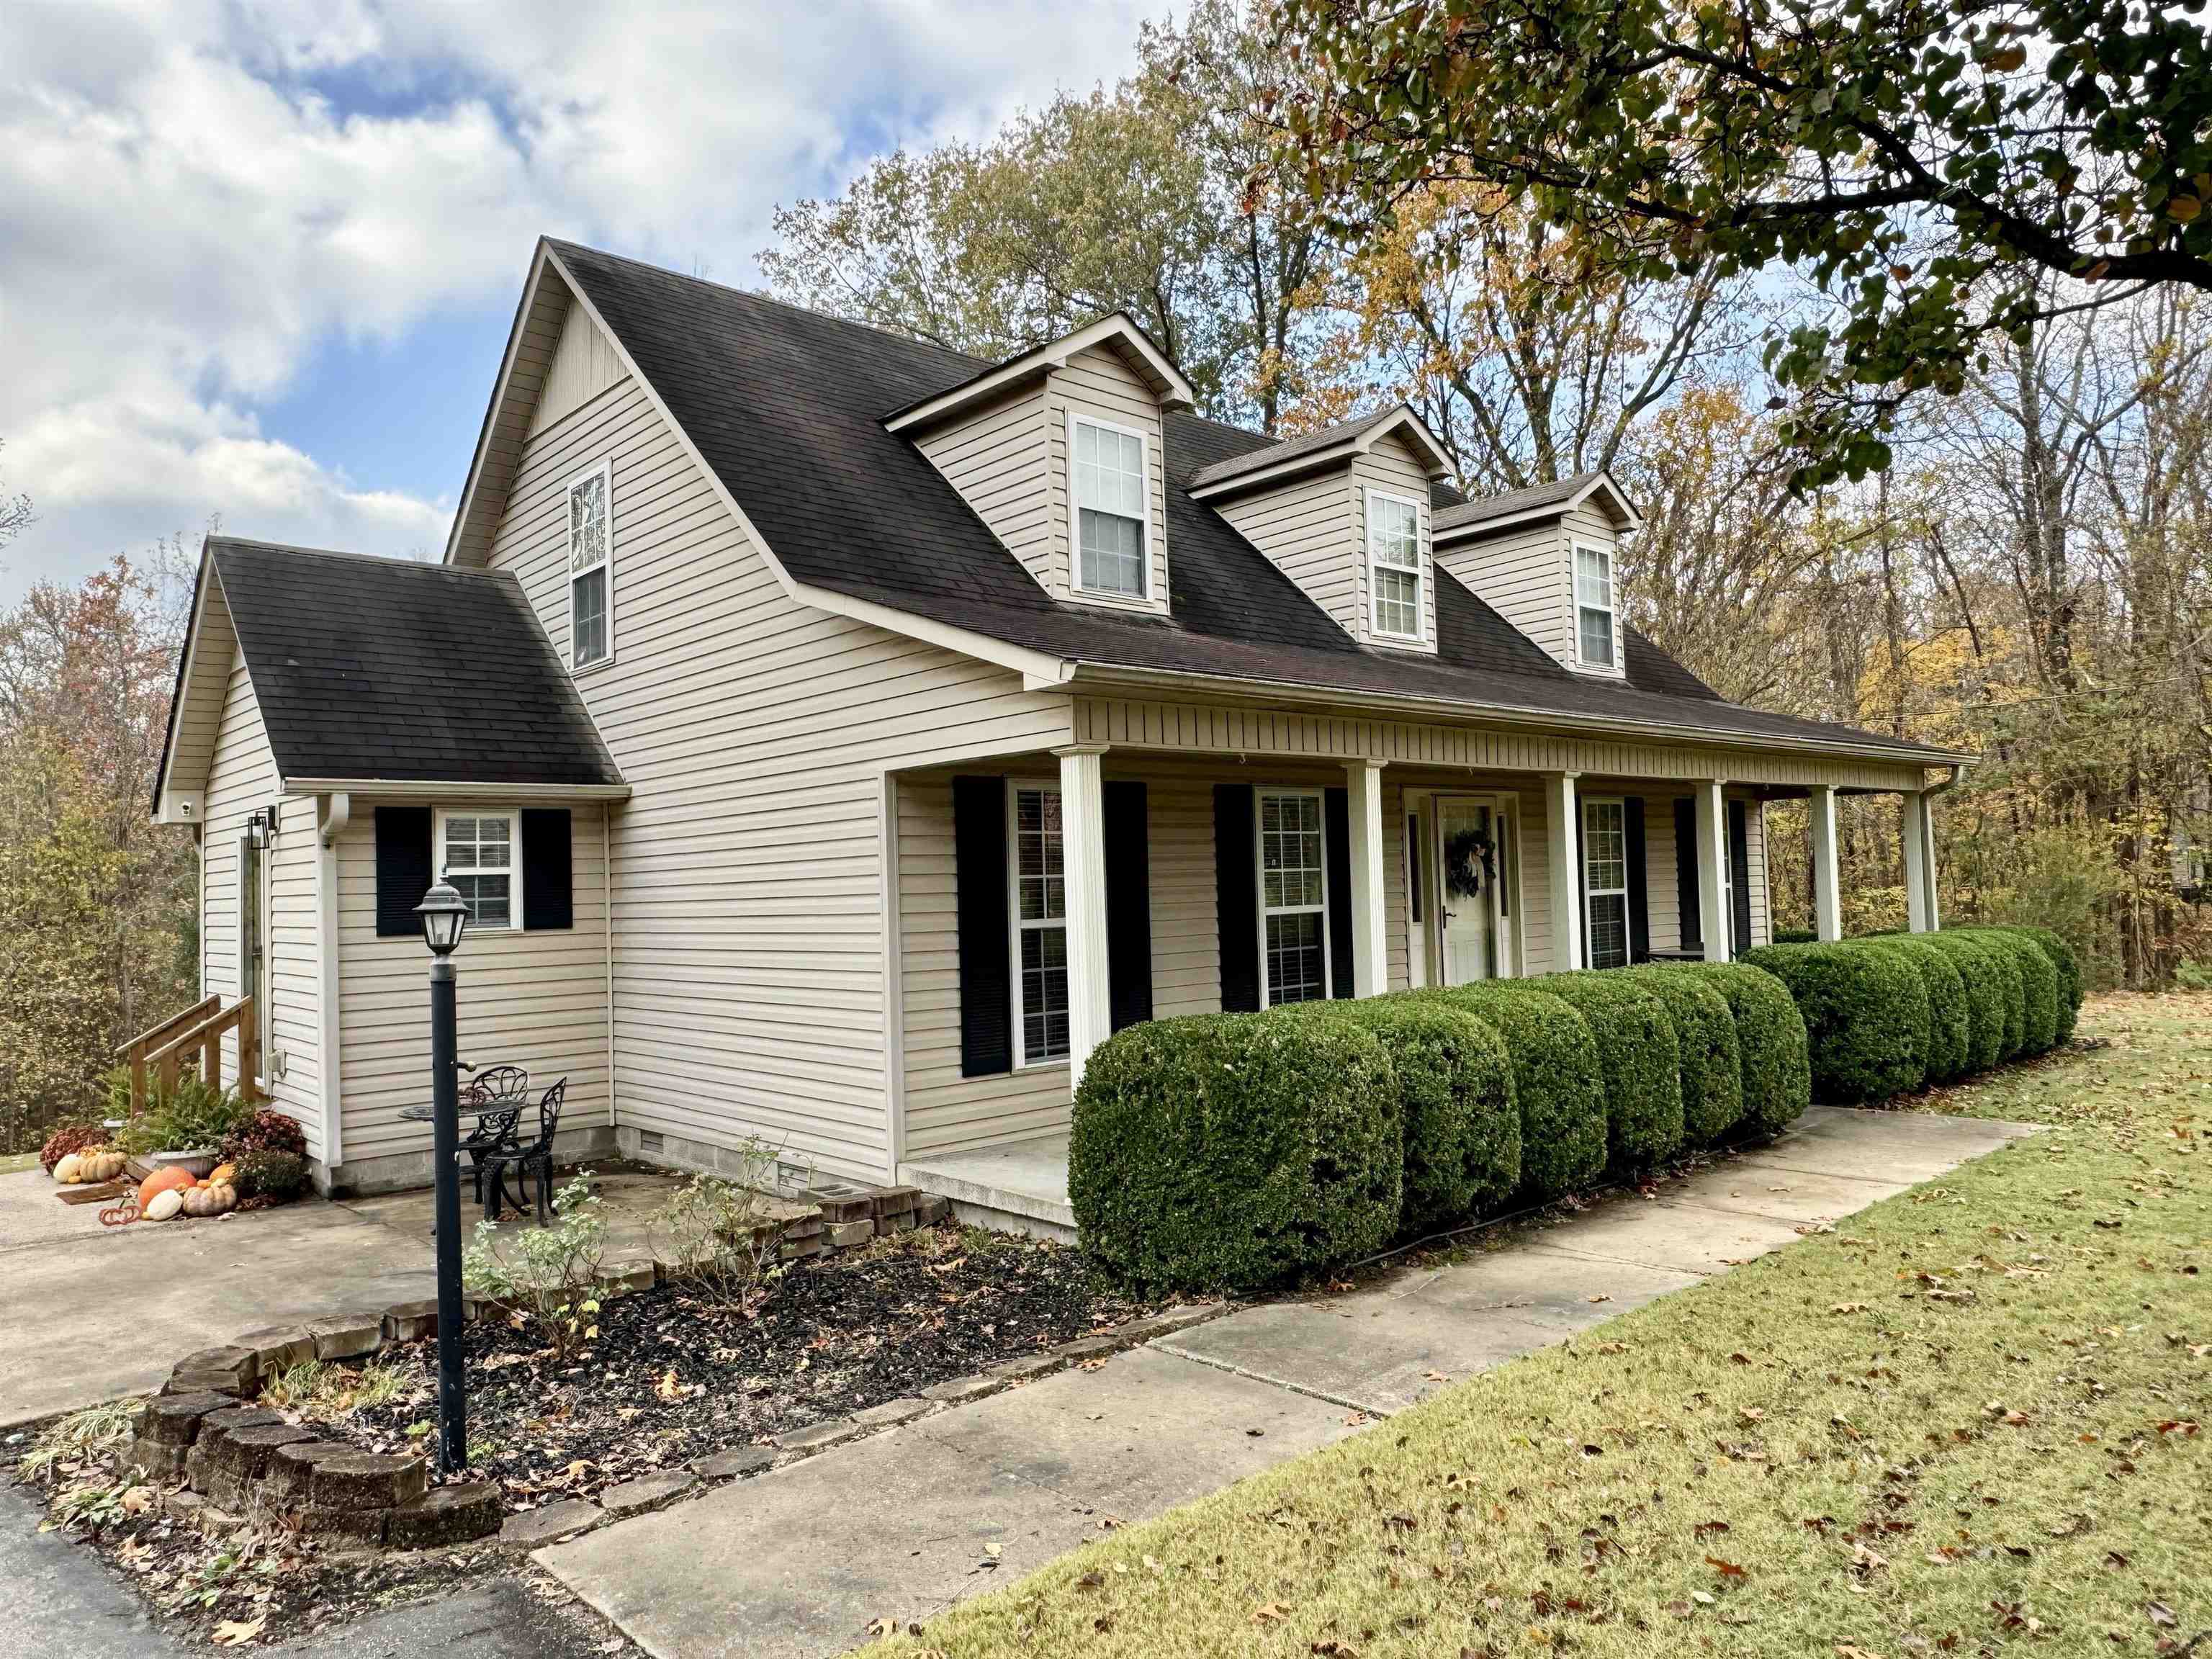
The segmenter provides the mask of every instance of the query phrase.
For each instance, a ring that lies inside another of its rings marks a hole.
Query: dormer
[[[1620,538],[1641,526],[1640,515],[1607,473],[1596,471],[1443,509],[1436,515],[1433,554],[1437,563],[1567,669],[1596,678],[1625,678],[1618,567]]]
[[[1024,354],[884,418],[886,430],[908,437],[1054,599],[1164,616],[1169,610],[1169,559],[1163,433],[1163,411],[1191,408],[1192,388],[1148,335],[1124,313],[1116,313],[1048,345]]]
[[[1354,639],[1378,648],[1434,654],[1437,646],[1435,581],[1431,546],[1431,484],[1448,471],[1443,449],[1413,410],[1402,405],[1364,420],[1330,428],[1202,468],[1188,482],[1189,495],[1210,506],[1265,555]]]

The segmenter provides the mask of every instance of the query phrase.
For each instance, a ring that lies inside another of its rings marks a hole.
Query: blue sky
[[[536,235],[552,232],[740,284],[752,283],[775,204],[830,191],[888,149],[988,132],[1018,107],[1129,72],[1139,19],[1165,3],[1034,4],[1009,0],[811,0],[795,5],[599,5],[579,0],[174,0],[156,8],[78,0],[9,0],[0,13],[0,491],[31,495],[39,522],[0,555],[0,603],[178,532],[191,544],[213,516],[232,532],[408,556],[440,553]]]

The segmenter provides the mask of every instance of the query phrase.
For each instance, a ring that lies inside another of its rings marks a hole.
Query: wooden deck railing
[[[240,998],[225,1008],[219,995],[211,995],[121,1045],[118,1052],[130,1073],[131,1110],[134,1117],[147,1101],[149,1073],[165,1093],[174,1087],[185,1064],[191,1063],[203,1080],[218,1090],[222,1085],[222,1040],[227,1034],[235,1032],[240,1094],[251,1104],[260,1098],[255,1081],[258,1070],[258,1025],[253,997]]]

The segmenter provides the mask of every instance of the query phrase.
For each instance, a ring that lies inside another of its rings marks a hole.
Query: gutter
[[[1611,715],[1589,715],[1449,698],[1333,690],[1307,684],[1234,676],[1186,675],[1084,663],[1065,689],[1077,693],[1093,687],[1150,689],[1188,693],[1197,687],[1217,690],[1224,684],[1253,688],[1284,700],[1324,709],[1352,707],[1431,718],[1441,709],[1463,720],[1473,717],[1493,723],[1610,733],[1650,732],[1679,743],[1686,735],[1734,747],[1791,750],[1813,754],[1873,759],[1912,766],[1950,765],[1956,773],[1979,757],[1921,748],[1900,748],[1775,733],[1768,734]]]
[[[633,791],[629,784],[592,785],[374,779],[325,779],[286,777],[280,781],[280,792],[288,796],[329,794],[343,798],[354,793],[390,799],[428,800],[462,799],[501,801],[513,800],[618,801],[629,799]]]

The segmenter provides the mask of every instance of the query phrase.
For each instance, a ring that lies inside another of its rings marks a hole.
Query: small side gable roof
[[[210,761],[229,673],[232,641],[244,659],[276,770],[286,788],[302,784],[451,783],[619,792],[623,780],[514,575],[216,537],[205,544],[187,659],[192,675],[181,683],[155,796],[159,813],[170,790],[198,788]]]
[[[1191,475],[1187,486],[1196,500],[1215,500],[1369,452],[1387,435],[1400,434],[1419,454],[1431,479],[1442,479],[1449,470],[1449,458],[1439,441],[1410,406],[1402,404],[1367,417],[1318,430],[1204,467]]]
[[[1165,409],[1187,410],[1195,406],[1195,393],[1183,375],[1146,331],[1124,311],[1116,311],[1073,333],[1003,361],[942,392],[908,403],[884,415],[883,423],[889,432],[910,432],[950,418],[1054,368],[1063,368],[1076,353],[1097,346],[1112,346],[1135,366]]]
[[[1433,519],[1432,533],[1438,541],[1489,532],[1519,523],[1562,515],[1595,499],[1624,532],[1640,528],[1642,518],[1626,495],[1607,472],[1599,469],[1553,483],[1539,484],[1439,510]]]

